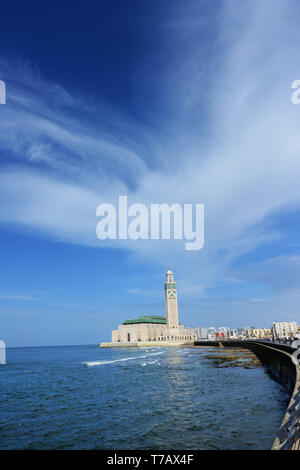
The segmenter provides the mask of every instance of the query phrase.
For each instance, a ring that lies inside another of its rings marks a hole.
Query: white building
[[[213,341],[216,339],[216,331],[215,327],[209,327],[207,331],[208,335],[208,340]]]
[[[194,328],[194,332],[196,335],[198,339],[207,339],[207,329],[205,327],[199,326],[201,327]]]
[[[237,329],[233,329],[229,331],[229,338],[232,339],[238,339],[239,334],[238,333]]]
[[[296,335],[298,331],[298,327],[297,322],[293,321],[291,322],[273,322],[272,332],[274,339],[288,337]]]
[[[220,333],[224,333],[225,337],[228,338],[229,338],[230,328],[228,327],[220,327],[219,330]]]

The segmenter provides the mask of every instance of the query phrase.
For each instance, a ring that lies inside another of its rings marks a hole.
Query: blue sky
[[[143,314],[164,314],[163,284],[166,270],[172,267],[178,284],[181,322],[188,326],[246,326],[269,327],[273,321],[300,320],[300,157],[300,107],[291,103],[291,82],[300,78],[300,5],[297,1],[179,0],[143,2],[142,1],[102,1],[74,4],[53,1],[47,6],[38,2],[12,2],[2,5],[0,23],[0,79],[7,83],[7,105],[0,105],[0,334],[8,346],[94,343],[110,339],[110,331],[125,319]],[[186,252],[182,241],[99,241],[96,236],[96,207],[102,202],[114,202],[125,193],[130,203],[205,203],[205,246],[200,252]]]

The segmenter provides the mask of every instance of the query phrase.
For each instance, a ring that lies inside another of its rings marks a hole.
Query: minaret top
[[[169,284],[169,282],[173,282],[173,274],[171,270],[169,269],[166,274],[166,280]]]

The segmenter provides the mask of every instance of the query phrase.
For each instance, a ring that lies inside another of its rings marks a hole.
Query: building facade
[[[207,329],[205,327],[199,326],[201,327],[194,328],[194,333],[197,337],[198,340],[203,339],[207,339]]]
[[[112,331],[112,342],[124,342],[167,341],[181,341],[198,339],[192,328],[186,328],[179,323],[178,309],[177,288],[172,271],[168,270],[166,276],[166,280],[164,288],[165,292],[165,297],[166,317],[154,315],[148,316],[142,316],[138,318],[124,321],[117,329]]]
[[[261,339],[267,339],[272,338],[272,334],[271,329],[263,328],[259,328],[257,329],[253,329],[252,332],[253,337]]]
[[[213,341],[216,339],[216,332],[217,334],[215,327],[212,326],[207,329],[207,334],[208,340]]]
[[[272,333],[274,339],[288,337],[292,337],[296,335],[298,331],[298,327],[297,322],[293,321],[291,322],[273,322]]]
[[[225,338],[229,338],[230,334],[230,328],[228,327],[220,327],[219,329],[219,333],[223,333]]]

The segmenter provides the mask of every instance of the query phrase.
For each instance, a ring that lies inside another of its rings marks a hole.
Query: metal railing
[[[292,398],[293,403],[288,407],[286,415],[286,420],[279,430],[278,434],[273,446],[273,450],[300,450],[300,387],[299,385],[295,394]]]

